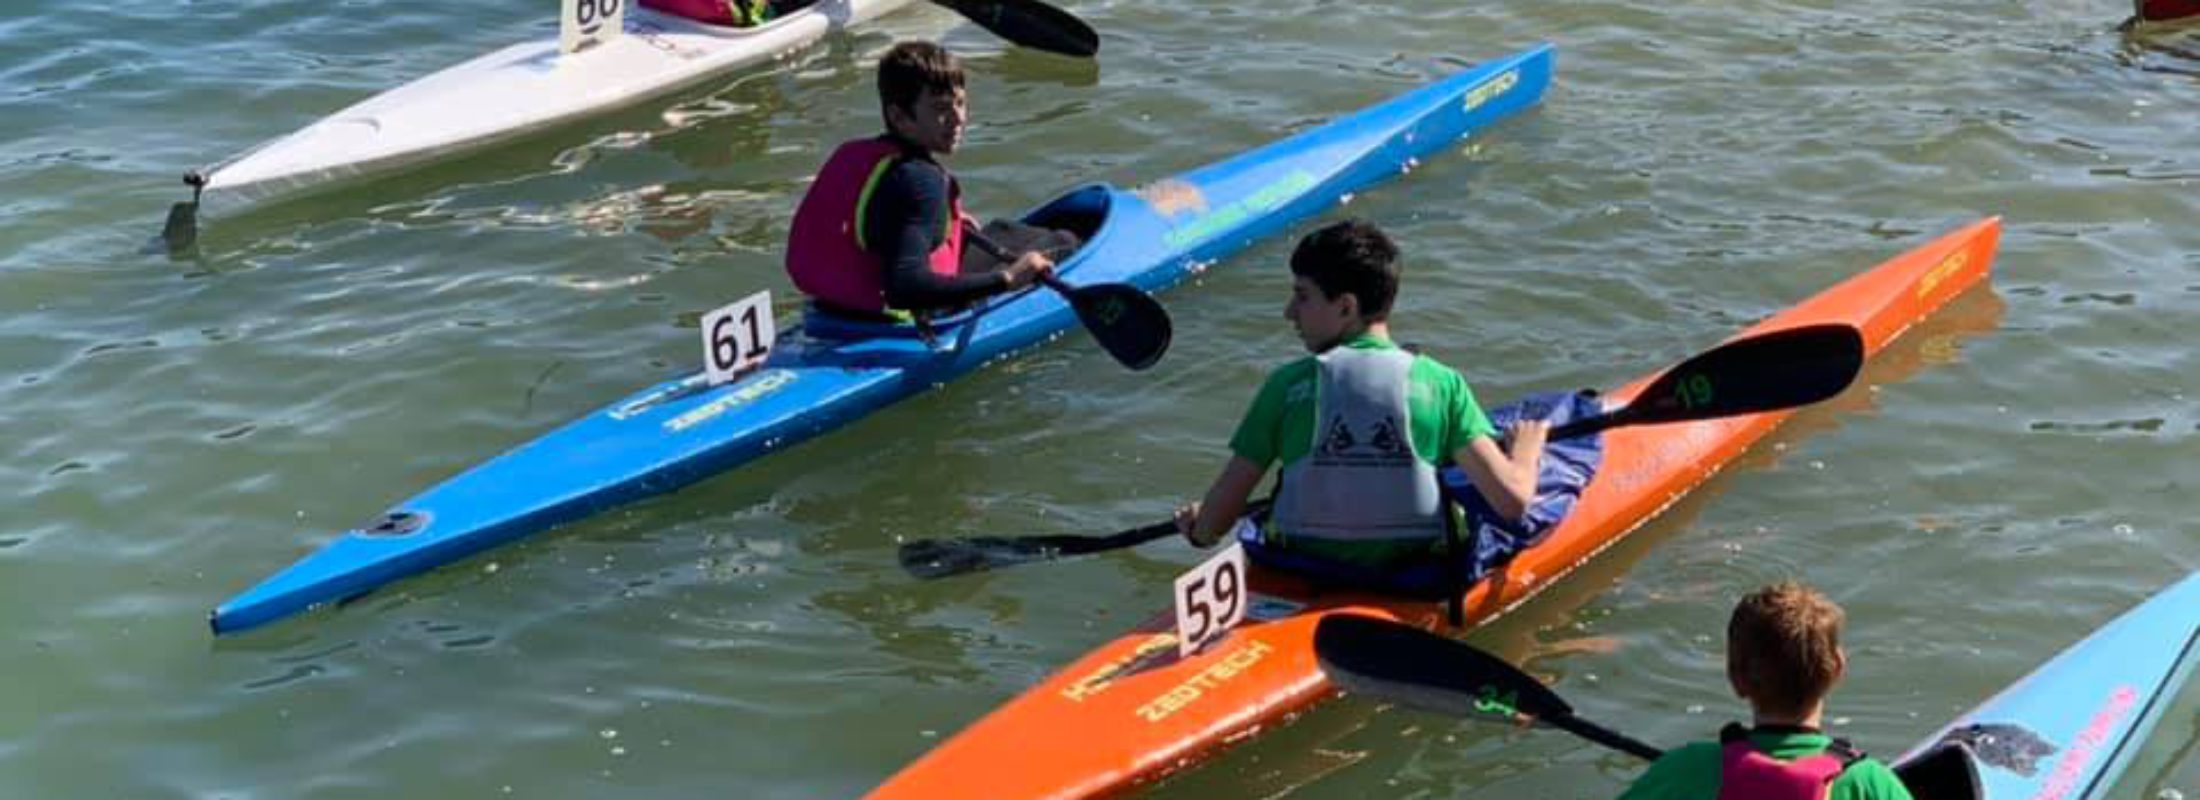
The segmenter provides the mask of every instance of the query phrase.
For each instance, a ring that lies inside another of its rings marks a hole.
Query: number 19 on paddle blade
[[[769,291],[762,291],[708,313],[701,318],[705,368],[708,383],[714,386],[731,381],[764,361],[768,356],[776,334]]]
[[[1176,579],[1174,586],[1179,656],[1189,657],[1207,644],[1222,637],[1245,617],[1248,604],[1249,590],[1246,584],[1246,558],[1242,544],[1233,541],[1229,547]]]
[[[560,55],[569,55],[609,40],[622,33],[625,7],[629,0],[561,0],[560,23]]]

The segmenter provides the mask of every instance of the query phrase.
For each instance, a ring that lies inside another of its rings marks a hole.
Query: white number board
[[[1174,586],[1179,655],[1187,658],[1208,643],[1223,636],[1246,616],[1251,592],[1246,585],[1246,559],[1242,544],[1234,540],[1229,547],[1176,579]]]
[[[709,384],[716,385],[730,381],[767,359],[776,334],[769,290],[759,292],[706,314],[701,319],[705,368]]]
[[[622,33],[625,7],[630,0],[561,0],[560,31],[560,54],[570,54],[611,39]]]

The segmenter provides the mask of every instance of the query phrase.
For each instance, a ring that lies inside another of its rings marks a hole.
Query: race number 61
[[[1223,636],[1246,616],[1249,592],[1246,586],[1246,559],[1242,544],[1234,541],[1229,547],[1192,570],[1179,576],[1174,585],[1179,655],[1188,657],[1210,642]]]
[[[701,318],[707,380],[711,386],[730,381],[766,359],[776,334],[769,290],[752,295],[708,313]]]

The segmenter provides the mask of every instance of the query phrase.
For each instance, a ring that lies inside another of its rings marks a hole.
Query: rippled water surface
[[[976,210],[1007,214],[1082,180],[1141,183],[1310,126],[1471,62],[1545,39],[1560,47],[1559,75],[1543,107],[1350,202],[1399,238],[1411,259],[1399,330],[1466,371],[1484,398],[1620,381],[1938,233],[1988,213],[2008,220],[1992,291],[1968,295],[1872,366],[1865,389],[1802,415],[1768,447],[1538,601],[1474,636],[1558,682],[1585,713],[1657,742],[1704,736],[1741,710],[1722,688],[1719,634],[1734,597],[1765,579],[1805,574],[1848,606],[1853,673],[1833,711],[1864,748],[1890,755],[2157,588],[2199,567],[2200,356],[2200,33],[2119,34],[2119,2],[1270,2],[1075,0],[1064,4],[1105,34],[1096,65],[1014,50],[938,8],[915,8],[762,69],[461,160],[214,226],[194,252],[172,256],[151,243],[180,174],[428,71],[551,28],[548,0],[216,0],[89,7],[17,0],[0,20],[0,630],[0,796],[29,798],[850,797],[1154,606],[1195,554],[1179,544],[922,585],[895,568],[896,540],[962,533],[1101,533],[1159,519],[1212,477],[1229,430],[1264,369],[1296,352],[1280,316],[1288,238],[1260,244],[1169,296],[1178,342],[1159,369],[1133,375],[1075,336],[733,474],[487,554],[333,611],[217,642],[203,618],[223,598],[417,490],[693,362],[696,314],[762,288],[791,303],[777,248],[802,184],[828,144],[875,129],[869,64],[896,37],[940,36],[970,59],[976,125],[956,162]],[[1150,791],[1152,797],[1594,797],[1614,794],[1639,767],[1559,734],[1494,730],[1347,699]],[[2200,797],[2200,709],[2176,706],[2120,794]]]

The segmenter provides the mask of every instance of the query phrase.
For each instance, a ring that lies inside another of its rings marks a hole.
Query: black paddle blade
[[[1049,560],[1061,556],[1061,551],[1036,541],[1006,537],[977,537],[975,538],[925,540],[905,543],[899,549],[898,555],[901,566],[909,574],[920,579],[930,580],[1027,563]]]
[[[1173,324],[1165,308],[1152,296],[1129,284],[1115,283],[1077,287],[1069,291],[1069,300],[1079,319],[1108,353],[1120,363],[1131,370],[1144,370],[1158,362],[1167,351],[1173,335]]]
[[[1821,324],[1772,331],[1725,343],[1689,359],[1660,375],[1626,407],[1602,417],[1579,421],[1554,430],[1550,435],[1555,439],[1623,425],[1691,421],[1797,407],[1834,397],[1851,384],[1860,370],[1865,357],[1863,337],[1855,327],[1844,324]]]
[[[903,569],[916,578],[929,580],[1005,567],[1127,548],[1176,534],[1176,524],[1171,520],[1104,536],[1050,535],[1015,537],[994,536],[927,540],[905,543],[899,547],[898,557]]]
[[[1346,613],[1327,616],[1317,626],[1314,642],[1317,657],[1328,677],[1347,690],[1399,702],[1408,706],[1458,716],[1514,721],[1523,715],[1533,718],[1571,717],[1571,707],[1547,687],[1505,661],[1468,644],[1395,622]]]
[[[933,0],[938,4],[955,11],[980,26],[1010,42],[1030,48],[1074,57],[1087,58],[1094,56],[1099,48],[1099,35],[1082,20],[1041,0]]]

